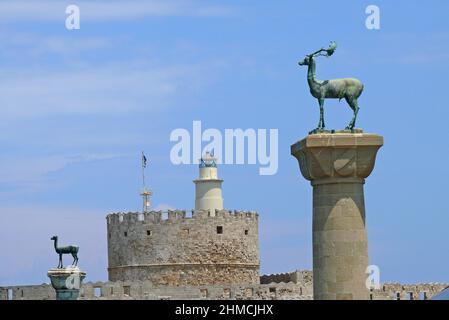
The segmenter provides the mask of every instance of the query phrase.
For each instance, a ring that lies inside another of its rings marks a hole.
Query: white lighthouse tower
[[[206,152],[205,156],[200,159],[199,172],[199,179],[193,181],[195,184],[195,192],[196,196],[195,201],[195,210],[210,210],[211,215],[215,215],[215,209],[223,210],[222,183],[224,181],[218,178],[216,160],[210,152]]]

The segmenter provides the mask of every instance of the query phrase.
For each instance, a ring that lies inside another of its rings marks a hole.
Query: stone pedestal
[[[82,282],[86,275],[86,273],[82,271],[77,267],[67,267],[65,268],[53,268],[48,271],[48,277],[50,278],[52,286],[56,292],[56,300],[77,300],[79,296],[79,292],[81,287]]]
[[[291,146],[291,154],[298,159],[300,170],[305,179],[310,180],[313,187],[313,275],[314,299],[344,300],[349,299],[368,299],[369,291],[365,284],[368,275],[365,273],[368,263],[367,235],[365,225],[365,213],[363,183],[373,170],[378,149],[383,145],[383,137],[375,134],[353,133],[335,133],[333,134],[312,134]]]

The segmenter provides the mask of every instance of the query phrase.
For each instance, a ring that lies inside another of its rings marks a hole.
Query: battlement
[[[207,219],[214,218],[218,219],[227,218],[231,219],[258,220],[258,213],[254,211],[230,210],[215,210],[215,212],[211,212],[211,210],[193,210],[189,211],[183,210],[170,210],[166,211],[152,211],[144,213],[138,212],[120,212],[108,214],[106,217],[108,225],[120,224],[124,222],[128,224],[141,222],[155,224],[169,222],[173,222],[190,219]]]
[[[312,270],[294,270],[296,271],[285,273],[281,273],[264,275],[260,276],[260,284],[283,283],[291,283],[289,282],[298,283],[308,283],[312,281]]]
[[[157,284],[172,285],[232,283],[259,283],[258,215],[255,211],[203,210],[170,210],[168,211],[153,211],[145,213],[131,212],[126,213],[120,212],[107,215],[108,243],[109,279],[113,281],[145,279]]]
[[[117,300],[142,299],[149,300],[172,299],[186,299],[243,300],[249,299],[254,300],[313,300],[313,287],[311,278],[297,281],[264,283],[256,284],[226,284],[204,285],[158,286],[148,280],[116,281],[101,281],[82,283],[80,294],[80,300]],[[439,283],[421,283],[417,284],[383,283],[380,288],[371,292],[370,299],[375,300],[425,300],[430,299],[446,288],[449,284]],[[49,283],[40,285],[0,286],[0,300],[55,300],[55,292]],[[312,276],[312,270],[298,270],[293,272],[277,274],[268,276],[283,276],[300,272],[308,276]]]

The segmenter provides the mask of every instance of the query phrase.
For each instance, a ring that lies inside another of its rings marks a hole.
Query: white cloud
[[[47,115],[82,114],[106,114],[110,115],[124,113],[134,110],[149,110],[166,106],[172,98],[195,93],[208,84],[214,78],[211,74],[216,74],[217,69],[221,68],[221,64],[207,63],[187,66],[183,65],[163,67],[143,63],[125,64],[115,63],[114,65],[81,67],[55,71],[50,68],[44,68],[36,70],[2,70],[2,76],[0,80],[0,92],[1,102],[0,117],[23,117]]]
[[[209,16],[213,17],[220,16],[227,16],[232,12],[231,8],[227,6],[214,5],[209,3],[196,1],[178,1],[174,0],[168,1],[159,0],[125,1],[77,1],[73,3],[80,7],[81,25],[81,29],[83,21],[122,20],[136,19],[154,16]],[[0,20],[4,22],[31,21],[60,21],[63,26],[66,18],[65,7],[71,3],[58,0],[45,0],[41,1],[29,0],[9,0],[0,2]]]
[[[55,37],[48,37],[43,39],[41,37],[35,42],[36,46],[35,50],[44,53],[71,54],[79,53],[83,51],[91,51],[95,50],[108,48],[112,46],[112,40],[102,37],[69,38]]]
[[[86,53],[99,52],[99,50],[108,50],[120,48],[120,44],[123,38],[117,37],[112,38],[93,36],[74,37],[64,36],[44,36],[36,33],[24,32],[20,32],[13,30],[0,30],[0,65],[9,66],[14,63],[19,68],[23,68],[26,61],[26,67],[35,64],[42,64],[43,60],[48,60],[50,54],[63,59],[63,61],[71,65],[80,64],[79,57],[80,53]]]
[[[5,191],[0,191],[0,196],[7,196],[18,195],[16,193],[33,192],[52,185],[54,183],[47,177],[50,173],[62,170],[69,165],[74,163],[113,159],[126,156],[122,154],[78,154],[76,155],[63,155],[41,156],[33,156],[31,159],[28,157],[6,156],[1,158],[0,167],[0,188]]]
[[[377,52],[373,60],[379,63],[389,63],[409,65],[428,65],[447,64],[449,61],[449,32],[437,32],[427,33],[423,30],[423,34],[419,34],[412,32],[396,32],[386,33],[381,36],[381,38],[385,47],[391,47],[391,51],[396,51],[401,50],[401,54],[390,54],[382,55]]]

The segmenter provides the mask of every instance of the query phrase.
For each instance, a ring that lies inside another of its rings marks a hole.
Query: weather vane
[[[153,194],[151,190],[146,189],[145,173],[145,169],[147,165],[147,159],[143,151],[142,152],[142,159],[141,157],[142,163],[142,179],[143,189],[141,195],[143,199],[143,213],[144,213],[148,212],[150,205],[150,198]]]
[[[322,56],[330,57],[335,52],[337,45],[333,40],[327,49],[322,48],[311,54],[306,55],[304,59],[297,63],[301,66],[307,65],[308,67],[307,79],[311,94],[318,100],[320,109],[320,117],[318,127],[309,133],[313,133],[324,132],[325,125],[324,120],[324,103],[325,99],[340,99],[344,98],[353,112],[353,116],[346,129],[354,133],[354,128],[359,108],[358,103],[358,99],[362,92],[364,87],[362,83],[358,79],[352,78],[346,78],[321,81],[316,79],[315,69],[316,71],[315,57]]]

